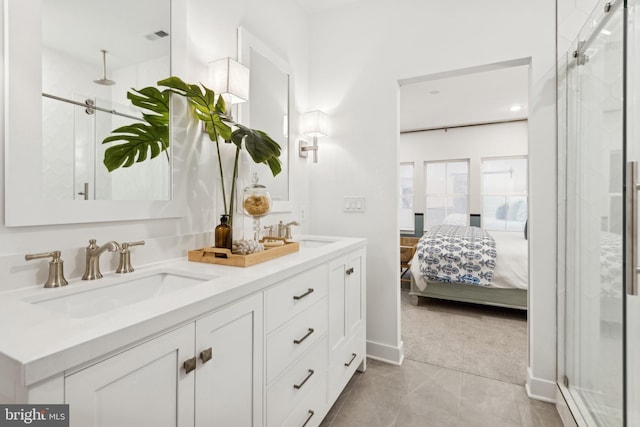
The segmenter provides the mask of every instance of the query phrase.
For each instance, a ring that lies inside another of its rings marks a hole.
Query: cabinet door
[[[365,299],[364,280],[365,282],[364,251],[357,251],[332,261],[329,266],[330,270],[329,295],[329,346],[331,354],[339,348],[364,325]]]
[[[347,340],[346,307],[347,302],[345,293],[347,280],[347,257],[341,257],[330,262],[329,267],[329,290],[328,294],[329,316],[329,346],[330,354],[332,354]]]
[[[193,406],[194,372],[187,374],[183,368],[184,361],[194,356],[194,325],[190,324],[166,334],[70,375],[65,378],[65,402],[69,404],[71,427],[128,427],[151,426],[158,427],[193,426]]]
[[[364,270],[364,255],[363,251],[358,251],[348,255],[346,272],[347,278],[345,287],[346,305],[346,329],[349,337],[356,333],[359,327],[363,325],[364,321],[365,300],[364,295],[364,281],[366,272]]]
[[[196,427],[223,426],[241,427],[246,426],[263,426],[263,369],[262,365],[263,343],[263,314],[262,293],[236,303],[196,322],[196,351],[199,365],[196,378]],[[210,349],[211,357],[208,361],[207,353]]]

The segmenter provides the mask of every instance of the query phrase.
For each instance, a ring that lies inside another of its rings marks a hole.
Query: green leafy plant
[[[103,144],[119,141],[125,142],[110,147],[105,150],[104,164],[110,172],[121,167],[129,167],[139,162],[156,157],[164,151],[168,161],[168,150],[170,138],[169,121],[169,101],[170,95],[169,91],[161,91],[154,87],[147,87],[142,89],[127,93],[127,98],[136,106],[149,112],[143,112],[143,121],[120,127],[112,131],[112,135],[103,140]]]
[[[254,162],[267,164],[274,177],[281,172],[281,146],[263,131],[252,129],[235,122],[227,113],[224,99],[206,86],[186,83],[177,77],[173,76],[157,82],[159,86],[168,88],[162,91],[150,86],[127,94],[133,104],[154,114],[143,113],[144,122],[134,124],[115,129],[112,135],[102,142],[126,141],[105,150],[104,163],[110,171],[123,167],[129,167],[136,163],[155,157],[169,147],[169,93],[185,97],[196,117],[203,122],[210,140],[216,144],[218,163],[220,174],[224,210],[224,214],[229,215],[229,223],[232,224],[234,205],[234,197],[230,197],[228,204],[220,150],[220,142],[234,144],[236,148],[234,159],[233,175],[231,181],[231,195],[235,194],[239,160],[241,151],[244,147]]]

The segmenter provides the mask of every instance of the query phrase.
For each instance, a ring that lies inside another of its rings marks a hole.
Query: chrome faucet
[[[85,272],[81,280],[92,280],[102,278],[103,276],[100,271],[99,261],[100,255],[106,251],[120,251],[121,247],[117,242],[113,241],[108,242],[101,246],[97,246],[95,239],[90,239],[89,245],[86,249],[86,261]]]

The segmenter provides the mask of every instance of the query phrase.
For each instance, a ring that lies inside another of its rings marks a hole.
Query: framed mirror
[[[267,165],[251,163],[251,174],[255,171],[258,175],[260,183],[266,186],[274,201],[272,212],[286,212],[292,210],[292,186],[290,136],[290,110],[293,98],[292,90],[293,84],[291,73],[288,63],[260,40],[244,28],[240,27],[238,31],[238,60],[250,69],[250,86],[249,101],[239,105],[239,118],[240,122],[255,129],[263,130],[281,146],[282,152],[280,159],[282,164],[282,171],[274,178]]]
[[[38,0],[27,2],[5,2],[5,156],[5,226],[19,226],[94,222],[179,217],[185,215],[184,180],[172,172],[181,160],[173,148],[179,129],[174,125],[175,109],[172,109],[171,154],[109,173],[102,162],[105,148],[102,142],[116,127],[140,121],[142,113],[133,107],[126,97],[127,90],[154,85],[161,78],[182,73],[186,43],[186,8],[183,0],[147,0],[102,2],[98,0]]]

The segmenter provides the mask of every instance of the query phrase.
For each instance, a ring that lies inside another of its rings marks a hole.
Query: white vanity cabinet
[[[155,426],[262,426],[262,342],[263,336],[262,293],[248,298],[114,356],[66,376],[64,380],[65,402],[69,404],[71,425],[80,427],[103,426]]]
[[[318,427],[356,369],[366,369],[365,305],[366,291],[365,240],[340,238],[261,265],[243,269],[223,268],[180,260],[159,268],[195,275],[206,274],[215,277],[133,307],[121,307],[116,311],[76,319],[64,313],[50,316],[44,307],[33,307],[30,298],[40,297],[35,290],[14,297],[13,307],[0,298],[0,322],[22,316],[20,335],[0,333],[0,403],[69,403],[71,427],[109,426],[200,427],[216,426],[243,427]],[[150,277],[161,276],[151,271],[137,273]]]
[[[329,287],[328,291],[329,305],[329,354],[328,397],[330,402],[335,401],[344,387],[358,367],[362,370],[366,369],[365,305],[366,285],[365,254],[364,250],[358,250],[331,261],[329,265]]]

